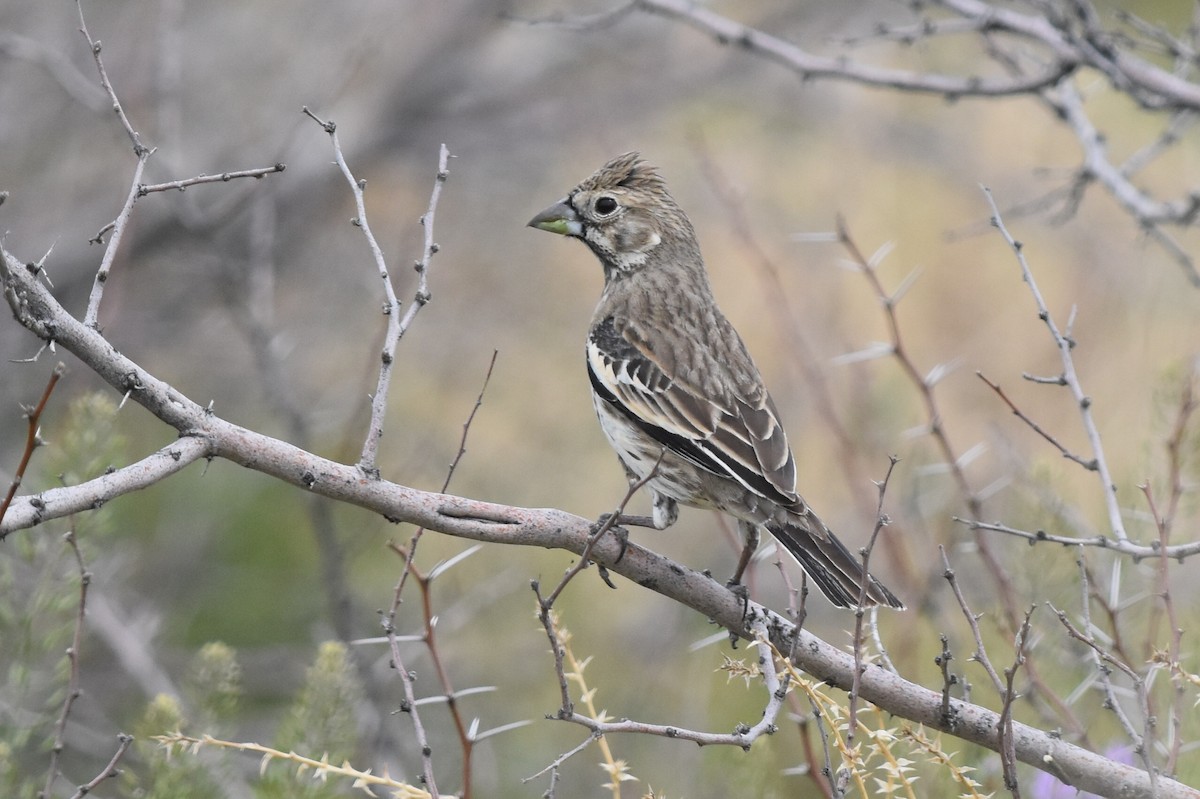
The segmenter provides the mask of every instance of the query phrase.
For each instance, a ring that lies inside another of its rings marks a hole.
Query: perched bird
[[[633,152],[616,157],[530,221],[529,226],[583,240],[604,268],[604,288],[587,336],[586,357],[596,413],[605,436],[616,451],[631,481],[648,478],[654,515],[646,521],[661,530],[677,519],[678,504],[719,510],[736,518],[748,542],[733,580],[738,581],[764,527],[784,545],[834,605],[857,607],[866,578],[864,604],[904,608],[899,599],[875,578],[865,574],[860,563],[810,509],[795,489],[795,462],[775,406],[741,338],[716,305],[692,225],[670,194],[660,174]]]

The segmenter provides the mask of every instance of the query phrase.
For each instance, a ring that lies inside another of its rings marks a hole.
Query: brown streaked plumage
[[[676,521],[678,503],[728,512],[752,540],[763,526],[790,551],[833,604],[844,607],[857,606],[865,577],[860,563],[824,525],[795,490],[795,461],[774,405],[759,372],[736,331],[716,306],[692,225],[668,191],[662,177],[634,152],[616,157],[572,190],[563,200],[534,217],[530,226],[582,239],[603,264],[606,283],[590,327],[586,350],[595,407],[603,430],[631,478],[644,478],[659,466],[647,484],[653,499],[653,526],[662,529]],[[866,576],[866,604],[903,608],[903,604],[874,577]]]

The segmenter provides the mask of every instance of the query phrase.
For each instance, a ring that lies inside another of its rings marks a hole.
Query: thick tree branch
[[[100,333],[71,316],[38,280],[38,270],[26,267],[0,247],[0,273],[5,297],[18,321],[42,340],[55,340],[119,392],[125,393],[183,436],[189,452],[223,458],[326,497],[372,510],[394,521],[421,525],[447,534],[486,542],[563,549],[581,555],[589,543],[592,521],[560,510],[519,508],[419,490],[367,476],[359,467],[330,461],[292,445],[225,421],[152,375],[114,348]],[[800,629],[781,615],[738,597],[711,577],[684,567],[641,546],[605,537],[591,549],[590,559],[638,584],[693,609],[748,640],[753,625],[764,624],[777,650],[791,653],[796,665],[816,678],[847,691],[854,685],[854,656]],[[892,713],[997,751],[1000,747],[999,714],[976,705],[950,700],[950,713],[943,712],[942,695],[872,664],[860,677],[859,696]],[[1151,797],[1151,783],[1147,773],[1068,743],[1049,733],[1013,722],[1010,742],[1017,760],[1049,772],[1078,789],[1125,797]],[[1157,799],[1195,799],[1196,791],[1162,777],[1157,780]],[[37,520],[12,515],[0,525],[0,534],[37,525]],[[43,494],[43,519],[63,515]]]
[[[848,80],[865,85],[898,90],[945,95],[954,98],[962,96],[1002,96],[1028,94],[1053,86],[1074,69],[1074,60],[1060,60],[1034,76],[999,77],[959,76],[925,73],[871,66],[844,58],[815,55],[795,44],[739,23],[703,8],[690,0],[636,0],[635,7],[683,22],[707,34],[722,44],[734,44],[778,63],[797,73],[802,79],[833,78]]]

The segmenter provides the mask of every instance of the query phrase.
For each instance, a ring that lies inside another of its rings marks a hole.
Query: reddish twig
[[[25,414],[28,422],[28,429],[25,447],[6,496],[0,506],[0,521],[2,521],[21,483],[34,451],[40,443],[39,430],[41,416],[56,385],[65,372],[65,364],[59,362],[54,368],[39,402],[31,409],[27,409]],[[0,533],[0,541],[4,537]]]
[[[435,617],[432,599],[432,582],[449,564],[436,568],[427,575],[418,570],[413,560],[417,546],[425,530],[422,526],[415,533],[406,549],[389,543],[391,548],[404,559],[405,567],[394,591],[392,603],[383,623],[389,643],[394,652],[399,650],[395,627],[395,619],[407,579],[411,575],[416,581],[422,597],[423,631],[421,638],[428,650],[450,711],[462,751],[462,799],[468,799],[472,794],[472,761],[474,737],[461,713],[450,677],[439,652],[435,631]],[[441,489],[443,493],[448,489],[458,465],[466,452],[466,443],[473,422],[482,404],[499,352],[493,351],[482,385],[472,408],[463,424],[458,450],[449,467]],[[452,563],[476,551],[479,547],[472,547],[453,559]]]
[[[1052,435],[1035,422],[1015,405],[998,384],[990,380],[981,372],[977,371],[976,376],[992,389],[1003,402],[1008,406],[1012,413],[1061,453],[1063,457],[1076,463],[1090,471],[1096,471],[1097,465],[1095,458],[1086,460],[1070,451]],[[1060,379],[1056,378],[1054,382],[1058,383]],[[1045,382],[1040,379],[1033,382]]]

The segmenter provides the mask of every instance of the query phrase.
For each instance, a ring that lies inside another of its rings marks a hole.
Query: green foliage
[[[276,740],[276,748],[285,752],[291,751],[331,763],[353,760],[358,744],[356,709],[363,700],[363,691],[345,645],[339,642],[327,642],[321,645],[315,663],[307,670],[305,684],[281,725]],[[318,779],[308,779],[291,770],[270,769],[262,781],[259,794],[266,799],[323,799],[340,795],[341,790]]]
[[[71,642],[80,602],[80,570],[73,551],[49,526],[10,536],[0,554],[0,594],[7,598],[0,606],[0,693],[6,700],[0,704],[0,795],[30,798],[42,790],[56,721],[60,714],[70,669],[65,653]],[[121,458],[125,440],[113,431],[116,404],[99,393],[86,394],[72,402],[51,440],[41,445],[45,450],[39,484],[72,484],[94,477]],[[102,509],[88,515],[74,530],[84,550],[94,549],[96,538],[111,534],[111,514]],[[42,452],[35,452],[33,463],[38,465]]]
[[[241,671],[234,649],[220,642],[212,642],[205,645],[196,656],[184,684],[184,691],[191,705],[196,711],[196,725],[214,733],[218,727],[232,721],[238,708],[238,701],[241,695]],[[166,729],[161,726],[158,731]]]
[[[212,759],[208,757],[171,756],[151,737],[165,730],[180,730],[186,725],[178,700],[165,695],[158,695],[147,707],[142,717],[134,727],[137,751],[144,763],[144,767],[124,771],[129,796],[139,799],[217,799],[225,794],[210,775],[212,768]],[[203,658],[202,654],[197,657],[197,663]]]

